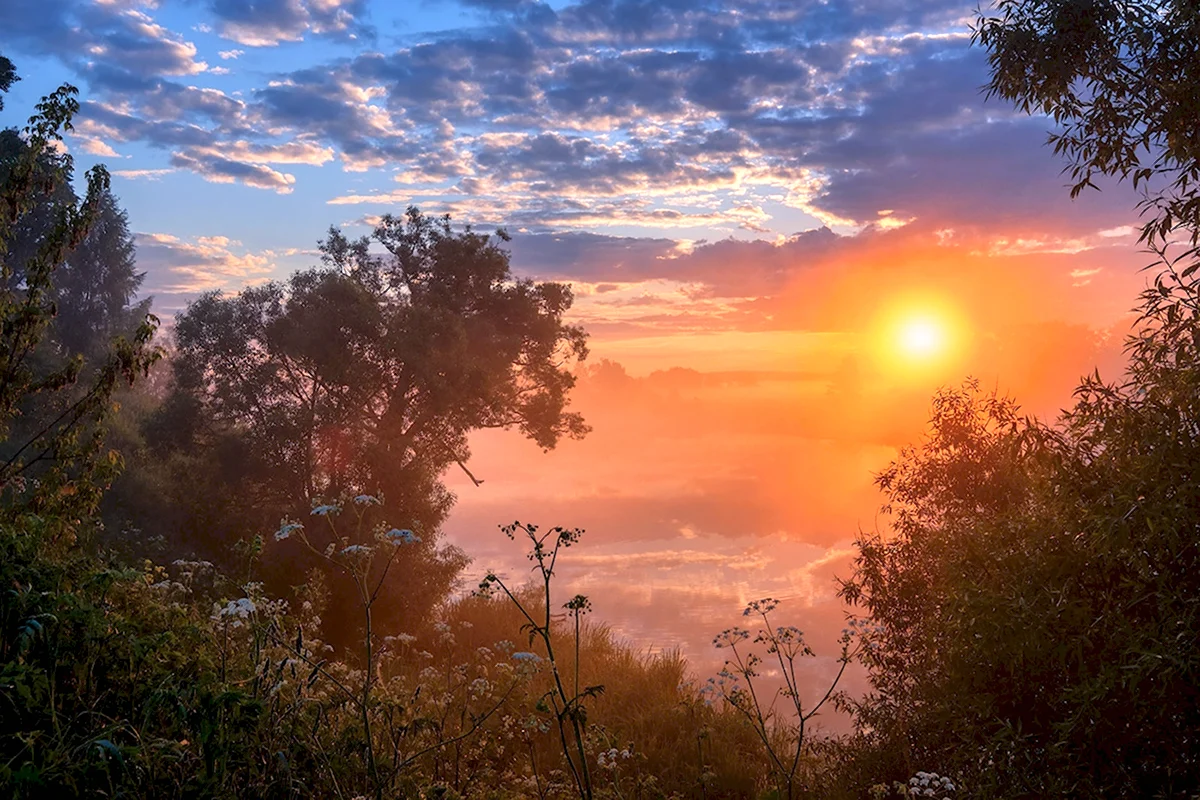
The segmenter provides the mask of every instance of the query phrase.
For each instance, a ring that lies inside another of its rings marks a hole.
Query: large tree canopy
[[[304,515],[313,503],[363,493],[383,495],[389,519],[417,530],[428,553],[453,499],[440,480],[447,467],[467,468],[469,432],[483,428],[515,428],[544,448],[552,448],[562,436],[579,437],[587,430],[580,415],[565,409],[574,378],[568,367],[587,353],[584,332],[562,321],[573,300],[568,286],[513,278],[507,252],[491,236],[452,230],[448,218],[430,218],[411,208],[403,218],[386,216],[371,237],[352,242],[333,229],[322,244],[325,266],[230,296],[212,292],[193,303],[176,323],[175,395],[167,404],[175,437],[188,430],[234,438],[253,462],[254,505],[272,515]]]
[[[1132,367],[1120,384],[1085,379],[1076,404],[1053,426],[1020,417],[1012,403],[970,388],[938,395],[930,439],[905,451],[879,478],[894,523],[890,533],[863,536],[855,573],[842,592],[875,622],[865,652],[874,692],[855,706],[870,747],[898,780],[927,764],[963,777],[976,797],[1190,797],[1200,790],[1200,553],[1197,549],[1200,489],[1194,466],[1200,462],[1200,384],[1195,333],[1200,315],[1193,301],[1182,295],[1173,297],[1191,329],[1162,324],[1153,314],[1131,351]]]

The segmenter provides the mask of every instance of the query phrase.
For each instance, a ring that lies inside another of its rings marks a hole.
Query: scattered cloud
[[[113,170],[112,175],[119,177],[132,180],[146,179],[144,180],[159,180],[164,176],[172,173],[176,170],[169,168],[160,168],[158,169],[143,169]]]
[[[375,33],[365,21],[366,0],[210,0],[209,9],[217,20],[217,31],[223,37],[244,46],[255,47],[272,47],[284,42],[298,42],[308,34],[345,40],[370,39]]]
[[[193,148],[172,154],[171,162],[174,167],[189,170],[198,174],[206,180],[215,183],[238,183],[256,188],[272,190],[280,194],[292,193],[296,180],[294,175],[277,171],[263,164],[242,162],[225,157],[219,150],[211,148]]]
[[[979,92],[987,71],[983,51],[970,48],[967,25],[974,7],[959,0],[793,2],[789,0],[673,0],[652,4],[636,0],[579,0],[554,8],[536,0],[469,0],[477,23],[391,40],[388,45],[259,76],[242,76],[241,98],[185,82],[193,76],[230,74],[199,59],[196,45],[155,19],[152,7],[63,0],[13,0],[0,11],[0,23],[21,46],[57,56],[90,82],[96,102],[84,110],[116,132],[104,142],[140,141],[175,152],[175,164],[211,178],[278,190],[295,185],[268,164],[283,163],[262,156],[302,136],[323,165],[366,177],[336,194],[333,203],[391,204],[418,194],[463,214],[530,228],[741,231],[765,237],[791,233],[779,221],[798,217],[841,230],[938,222],[943,226],[1018,226],[1066,238],[1127,224],[1132,211],[1122,192],[1110,192],[1067,206],[1053,155],[1042,145],[1048,121],[1020,118],[1002,104],[985,104]],[[207,0],[208,21],[192,26],[199,33],[211,30],[239,45],[215,51],[222,62],[236,59],[247,49],[318,37],[366,43],[373,34],[367,0]]]
[[[163,313],[170,314],[178,311],[202,292],[213,290],[234,290],[268,279],[275,267],[275,261],[279,254],[270,251],[248,252],[240,243],[221,236],[185,238],[165,233],[138,233],[135,237],[139,267],[147,273],[143,292],[156,297],[156,307]]]

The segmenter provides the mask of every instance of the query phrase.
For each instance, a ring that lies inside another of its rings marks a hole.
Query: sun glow
[[[947,333],[944,326],[938,320],[927,317],[914,317],[902,322],[897,332],[897,344],[901,353],[915,360],[923,360],[935,357],[945,350],[947,343]]]
[[[960,362],[968,349],[969,327],[953,302],[932,293],[916,293],[893,299],[877,318],[874,333],[876,359],[884,371],[900,379],[940,379],[946,372],[962,366]]]

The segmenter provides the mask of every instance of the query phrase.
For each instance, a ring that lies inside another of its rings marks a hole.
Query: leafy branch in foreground
[[[979,12],[973,39],[987,49],[992,75],[986,91],[1011,102],[1025,112],[1049,114],[1062,129],[1049,136],[1056,153],[1068,158],[1072,198],[1090,186],[1097,175],[1115,176],[1143,192],[1142,210],[1148,217],[1141,236],[1151,246],[1167,241],[1178,229],[1186,232],[1194,251],[1200,239],[1200,132],[1196,125],[1196,110],[1200,105],[1200,18],[1193,3],[1176,0],[1002,0],[991,13]]]
[[[131,339],[118,338],[83,392],[73,391],[83,369],[83,359],[77,355],[49,372],[33,368],[32,356],[45,337],[55,315],[54,276],[67,257],[85,239],[109,188],[109,175],[102,165],[86,173],[87,193],[82,203],[58,202],[53,209],[54,221],[27,262],[18,266],[7,256],[18,225],[24,216],[51,197],[72,163],[68,154],[46,159],[79,109],[76,88],[64,85],[41,101],[24,131],[26,148],[5,173],[0,191],[0,352],[0,495],[9,503],[42,512],[81,499],[89,510],[99,500],[99,487],[112,478],[120,458],[114,453],[96,459],[103,445],[103,423],[111,410],[111,396],[121,380],[132,383],[138,375],[144,376],[162,353],[149,345],[159,321],[147,314]],[[31,425],[18,425],[35,397],[50,411]]]

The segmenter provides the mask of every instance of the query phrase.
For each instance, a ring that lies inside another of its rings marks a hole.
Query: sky
[[[471,466],[483,485],[449,474],[459,500],[445,533],[475,557],[472,571],[492,567],[520,575],[522,555],[496,528],[512,519],[588,529],[563,568],[566,592],[589,592],[597,615],[642,648],[682,648],[702,674],[716,663],[711,637],[735,622],[747,600],[783,598],[779,621],[800,625],[826,653],[844,622],[833,578],[849,575],[856,533],[886,527],[871,477],[922,434],[933,391],[972,375],[1044,417],[1067,405],[1079,376],[1096,368],[1115,377],[1148,257],[1136,249],[1136,197],[1128,186],[1105,185],[1070,201],[1061,164],[1044,142],[1052,124],[985,97],[987,55],[970,43],[976,0],[341,0],[6,0],[0,4],[0,47],[23,75],[0,113],[0,125],[20,126],[38,98],[66,80],[80,87],[83,106],[66,146],[82,168],[105,162],[136,236],[145,292],[168,319],[205,290],[234,290],[316,265],[315,245],[331,224],[358,236],[380,215],[414,204],[483,230],[508,229],[514,273],[574,286],[573,320],[591,332],[591,350],[573,399],[594,430],[546,454],[511,431],[475,436]],[[818,658],[814,676],[833,666]]]

